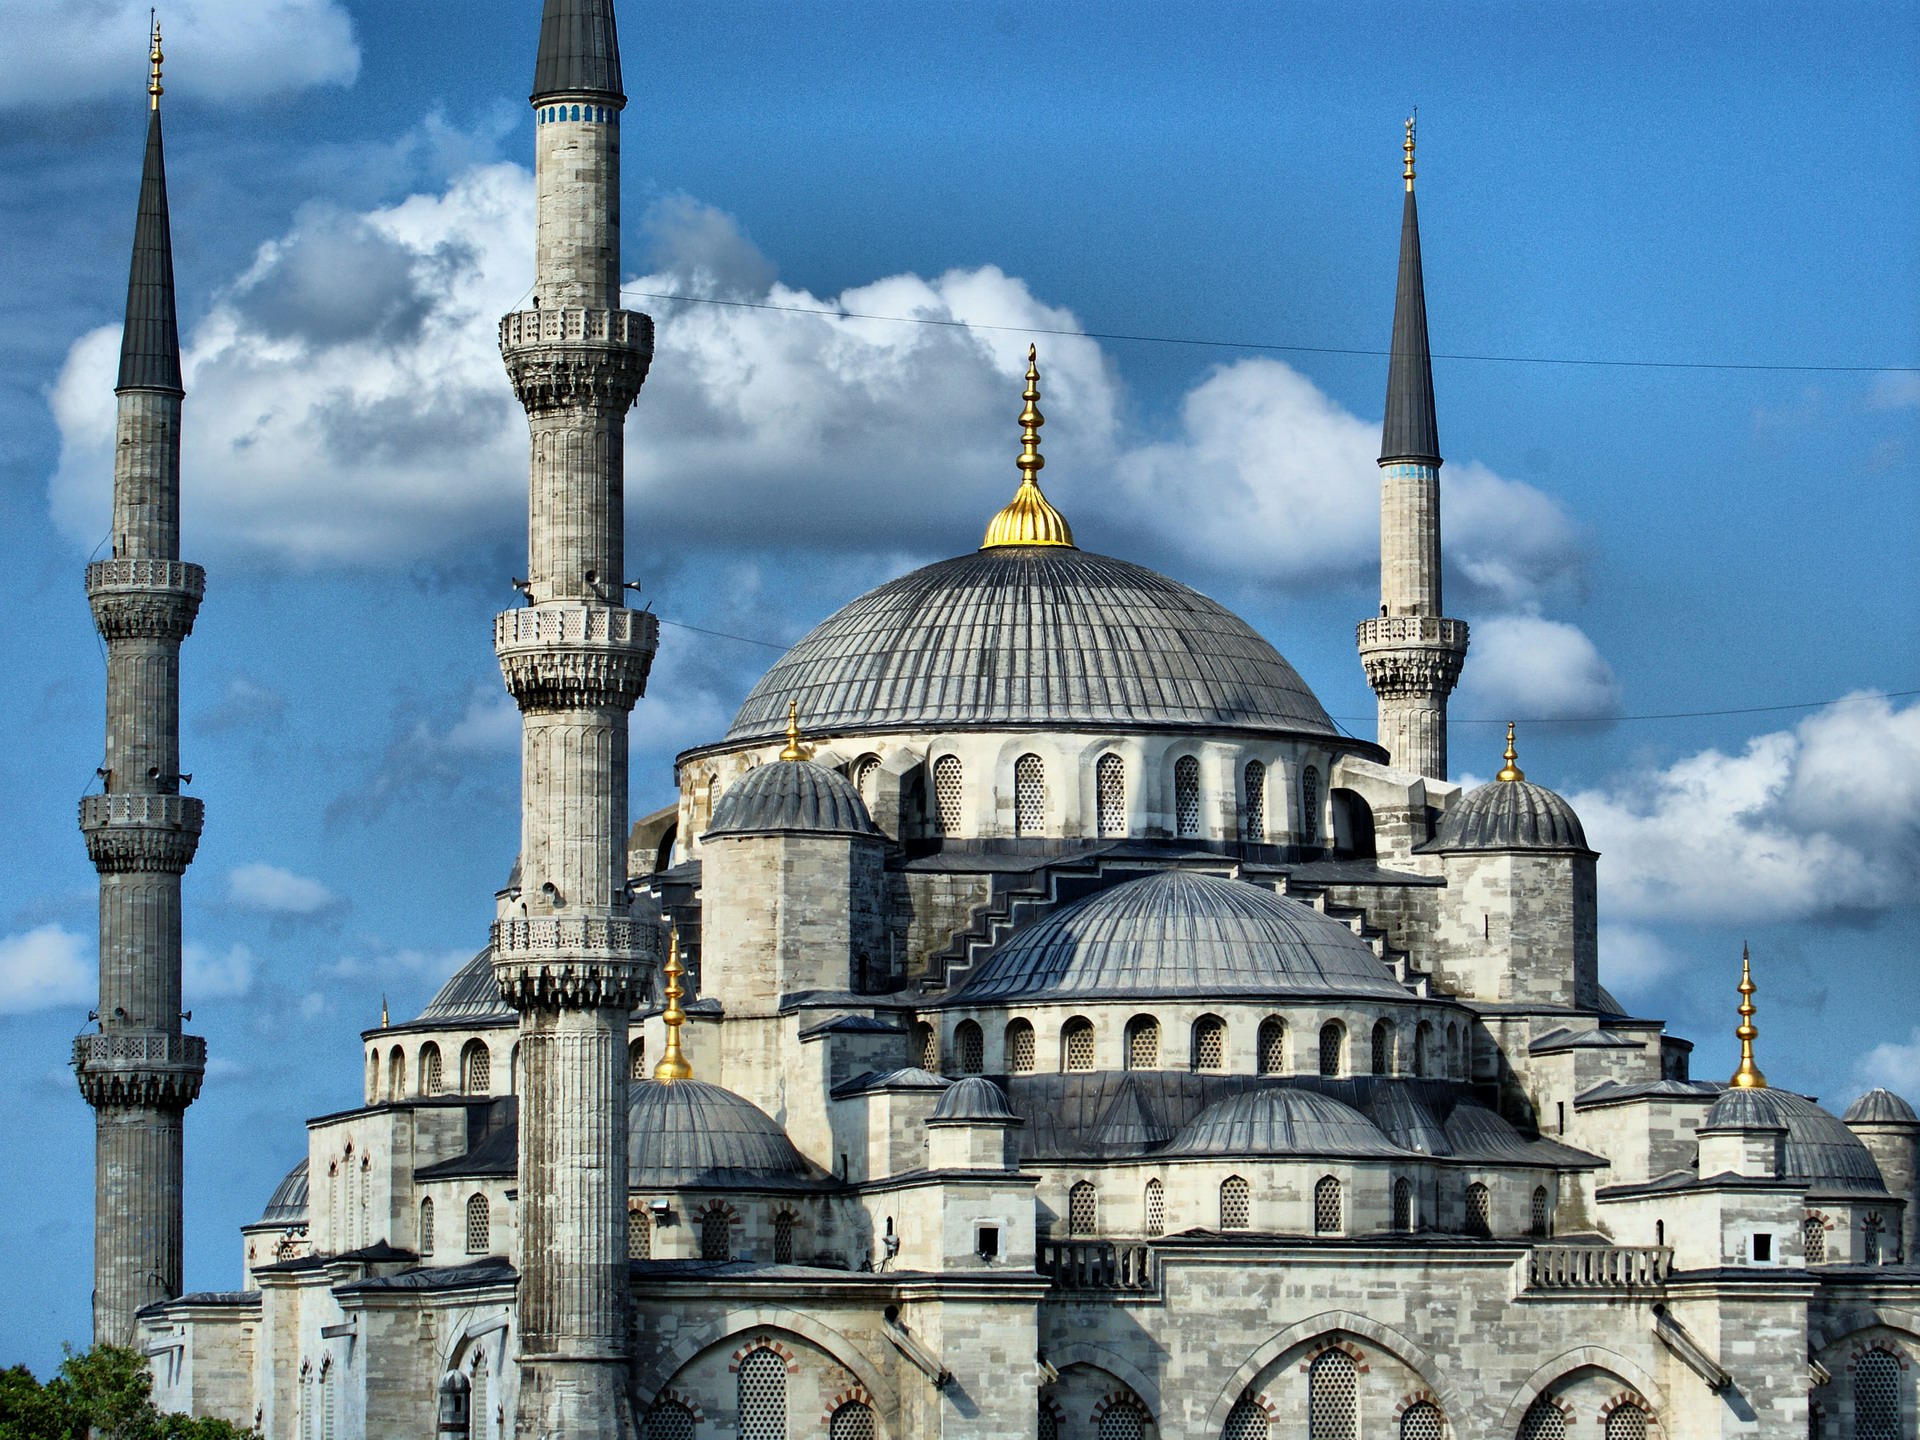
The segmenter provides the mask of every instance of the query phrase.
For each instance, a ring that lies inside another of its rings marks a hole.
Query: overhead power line
[[[1095,339],[1109,341],[1251,351],[1387,358],[1392,352],[1383,349],[1302,345],[1270,342],[993,324],[937,317],[885,315],[823,307],[811,307],[627,289],[621,293],[648,300],[942,328]],[[1432,359],[1470,362],[1642,369],[1811,373],[1920,374],[1920,365],[1836,365],[1736,362],[1681,361],[1433,352]]]

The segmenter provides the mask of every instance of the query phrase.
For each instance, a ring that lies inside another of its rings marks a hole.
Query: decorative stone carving
[[[523,712],[607,708],[630,709],[644,693],[658,638],[658,621],[652,614],[617,607],[570,605],[502,612],[495,621],[495,647],[507,687]]]
[[[204,593],[205,575],[201,566],[174,561],[142,559],[114,559],[90,564],[86,573],[86,588],[99,632],[107,639],[137,638],[181,641],[189,635]]]
[[[84,796],[79,805],[79,822],[91,860],[101,874],[136,873],[182,874],[194,858],[204,823],[204,803],[198,799],[176,795],[118,793]]]
[[[134,1107],[185,1110],[200,1093],[206,1062],[206,1042],[202,1037],[154,1031],[84,1034],[75,1038],[73,1064],[83,1097],[93,1107]]]
[[[494,972],[503,1002],[519,1012],[544,1009],[634,1009],[644,998],[652,965],[633,959],[605,957],[591,960],[495,959]]]
[[[651,318],[638,312],[564,308],[515,312],[502,318],[500,330],[501,351],[518,399],[531,415],[561,409],[610,409],[622,414],[633,404],[647,376],[652,356],[653,328]]]

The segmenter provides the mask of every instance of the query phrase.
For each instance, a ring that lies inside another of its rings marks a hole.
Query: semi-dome
[[[1433,851],[1515,850],[1589,850],[1583,827],[1569,803],[1554,791],[1528,781],[1516,760],[1514,727],[1509,724],[1504,763],[1495,780],[1466,794],[1442,817],[1435,838],[1424,848]]]
[[[811,1186],[824,1178],[806,1161],[777,1122],[745,1098],[714,1084],[689,1079],[669,1081],[641,1080],[629,1084],[629,1183],[636,1188],[672,1188],[680,1186],[730,1184],[753,1188]]]
[[[845,834],[875,836],[879,833],[854,786],[838,772],[808,761],[782,759],[755,767],[722,794],[704,838],[776,833]]]
[[[417,1018],[422,1022],[470,1023],[475,1021],[514,1018],[514,1012],[501,1000],[491,961],[492,953],[488,946],[454,972]]]
[[[1726,1090],[1707,1111],[1699,1130],[1758,1128],[1780,1128],[1786,1131],[1783,1177],[1816,1188],[1873,1191],[1884,1190],[1883,1178],[1868,1148],[1841,1121],[1804,1096],[1773,1088],[1738,1088]]]
[[[1845,1124],[1920,1124],[1920,1117],[1905,1099],[1885,1088],[1876,1088],[1861,1095],[1846,1111],[1843,1118]]]
[[[1035,729],[1184,727],[1275,732],[1338,739],[1336,726],[1290,664],[1249,625],[1203,594],[1141,566],[1060,545],[998,545],[914,571],[852,601],[809,632],[754,686],[724,739],[730,744],[775,739],[782,733],[790,704],[796,702],[811,734],[829,735],[979,727]]]
[[[1003,1123],[1016,1121],[1020,1118],[1012,1108],[1004,1091],[992,1080],[977,1075],[960,1079],[945,1091],[929,1119],[934,1122],[969,1123]]]
[[[289,1171],[272,1192],[261,1217],[261,1223],[288,1224],[304,1223],[308,1220],[309,1198],[309,1161],[304,1157]]]
[[[1406,1153],[1387,1139],[1380,1129],[1357,1110],[1329,1096],[1313,1091],[1280,1086],[1241,1091],[1204,1109],[1178,1132],[1166,1153],[1176,1155],[1217,1156],[1403,1157]]]
[[[1046,916],[1000,946],[980,964],[952,1003],[1202,996],[1365,997],[1406,1001],[1410,994],[1368,945],[1347,926],[1301,903],[1249,882],[1171,869],[1107,889]]]

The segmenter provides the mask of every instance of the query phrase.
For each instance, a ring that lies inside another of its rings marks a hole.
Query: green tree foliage
[[[152,1378],[143,1355],[128,1349],[100,1344],[82,1353],[69,1349],[57,1375],[43,1386],[24,1365],[0,1372],[0,1440],[156,1440],[259,1440],[255,1431],[235,1427],[228,1422],[160,1412],[151,1400]]]

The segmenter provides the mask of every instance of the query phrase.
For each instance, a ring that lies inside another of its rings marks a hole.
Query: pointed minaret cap
[[[157,390],[183,395],[161,117],[160,112],[162,49],[157,21],[151,35],[150,116],[116,391]]]
[[[1735,1033],[1741,1044],[1740,1064],[1728,1083],[1732,1089],[1756,1089],[1767,1088],[1766,1078],[1754,1061],[1753,1044],[1758,1032],[1751,1019],[1757,1010],[1751,1000],[1757,989],[1751,978],[1749,948],[1743,943],[1742,966],[1742,980],[1737,988],[1742,997],[1738,1011],[1742,1020]]]
[[[655,1081],[670,1082],[692,1079],[692,1068],[682,1049],[680,1031],[686,1016],[679,1003],[684,993],[679,980],[685,972],[679,957],[678,929],[671,934],[668,961],[664,971],[667,981],[665,995],[667,1003],[662,1018],[667,1030],[664,1055],[653,1071]]]
[[[625,104],[613,0],[545,0],[531,102],[560,95],[598,95]]]
[[[1039,429],[1045,422],[1037,404],[1040,397],[1036,347],[1030,344],[1021,417],[1023,450],[1015,462],[1023,477],[1015,496],[990,522],[981,549],[1017,546],[1046,546],[1075,547],[1069,522],[1049,503],[1037,484],[1037,474],[1046,464],[1039,450]]]
[[[1503,757],[1503,768],[1497,773],[1496,780],[1503,782],[1517,782],[1525,780],[1525,773],[1517,764],[1517,755],[1515,747],[1515,725],[1510,721],[1507,728],[1506,747]]]
[[[1442,462],[1438,442],[1414,183],[1414,119],[1406,121],[1403,226],[1380,463],[1418,463],[1438,467]]]

